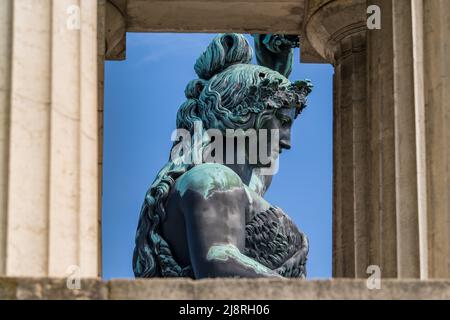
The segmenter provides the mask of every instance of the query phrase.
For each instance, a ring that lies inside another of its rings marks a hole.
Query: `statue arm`
[[[243,184],[233,177],[234,172],[224,180],[217,179],[217,175],[213,178],[202,172],[190,172],[186,174],[197,174],[201,176],[200,183],[195,183],[196,178],[182,177],[191,181],[182,181],[180,188],[180,202],[185,221],[187,234],[189,253],[194,274],[196,279],[212,277],[228,277],[233,276],[253,278],[258,277],[280,277],[280,275],[251,258],[244,255],[245,239],[245,212],[248,201]]]
[[[298,40],[297,36],[282,35],[274,34],[254,34],[253,36],[255,44],[256,58],[259,65],[269,68],[278,72],[286,77],[289,77],[292,67],[294,52],[293,48],[299,46]]]

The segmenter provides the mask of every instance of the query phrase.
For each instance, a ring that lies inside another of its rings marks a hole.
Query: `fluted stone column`
[[[426,149],[427,203],[428,243],[429,253],[428,257],[429,277],[434,278],[450,278],[450,1],[442,0],[424,0],[423,5],[423,37],[424,89],[426,129]]]
[[[370,94],[369,107],[373,115],[373,161],[372,176],[383,178],[372,186],[380,193],[374,192],[371,209],[377,231],[371,236],[374,240],[373,262],[381,261],[386,276],[404,278],[449,278],[449,249],[450,215],[449,198],[450,184],[448,172],[450,161],[448,154],[448,114],[450,110],[449,88],[450,61],[449,48],[450,42],[449,3],[445,1],[401,0],[397,1],[371,1],[381,7],[383,14],[382,29],[368,32],[369,46],[373,46],[370,55]],[[391,168],[395,168],[395,192],[391,192],[390,183],[382,183],[383,179],[391,181]],[[394,252],[397,258],[386,265],[386,254],[392,257]],[[386,188],[390,191],[377,198]],[[376,140],[377,135],[382,138],[383,144]],[[386,160],[377,163],[377,158]]]
[[[364,277],[368,263],[368,251],[369,231],[367,222],[368,216],[367,206],[369,195],[369,186],[368,182],[369,164],[368,141],[369,137],[366,101],[366,40],[365,1],[317,1],[310,1],[307,14],[306,35],[315,49],[335,67],[334,82],[334,142],[333,161],[334,165],[333,238],[333,272],[335,277]]]
[[[9,276],[65,276],[69,266],[77,265],[81,276],[97,276],[99,271],[97,160],[97,1],[89,0],[14,0],[1,3],[0,8],[2,37],[0,37],[1,95],[1,115],[7,114],[0,124],[2,138],[1,155],[8,154],[8,159],[2,161],[0,183],[2,228],[0,258],[3,266],[0,273]],[[4,56],[12,57],[8,63],[4,63]],[[4,12],[8,12],[10,19],[3,19]],[[5,49],[12,43],[11,51]],[[4,74],[3,68],[10,70]]]
[[[365,277],[368,265],[378,265],[384,278],[444,278],[450,276],[450,218],[449,139],[448,120],[450,108],[450,37],[449,2],[444,0],[372,0],[320,1],[309,1],[305,33],[314,48],[335,67],[334,86],[334,197],[333,228],[333,276],[338,277]],[[381,29],[368,30],[366,26],[366,8],[374,4],[381,8]]]
[[[4,274],[6,266],[6,260],[2,258],[6,255],[6,237],[7,207],[8,167],[9,133],[10,111],[10,97],[11,57],[12,35],[11,31],[12,25],[12,0],[5,0],[0,3],[0,274]]]
[[[424,162],[425,151],[424,144],[423,67],[422,46],[422,40],[419,1],[401,0],[392,2],[393,36],[394,109],[395,140],[396,200],[397,272],[398,278],[427,278],[426,214],[426,186],[424,178],[425,171]]]
[[[321,1],[309,1],[305,33],[314,48],[335,67],[334,86],[334,181],[333,240],[333,276],[338,277],[365,277],[368,265],[378,265],[384,278],[409,278],[450,277],[450,184],[448,168],[449,156],[448,114],[450,105],[450,37],[449,2],[437,0],[425,1],[421,0]],[[381,30],[368,30],[366,26],[366,10],[369,5],[377,5],[381,10]]]
[[[381,9],[381,30],[372,30],[367,32],[367,70],[368,74],[367,81],[368,91],[367,102],[371,135],[369,140],[370,152],[370,204],[368,208],[369,216],[368,222],[369,226],[369,260],[371,264],[380,266],[383,278],[397,278],[397,238],[396,207],[395,125],[394,78],[393,44],[392,37],[393,28],[392,13],[392,0],[368,1],[368,5],[378,5]]]
[[[105,38],[103,42],[105,46],[104,51],[106,61],[107,60],[124,60],[126,56],[126,42],[127,20],[127,0],[106,0],[104,7],[104,11],[106,23],[104,31],[104,36]],[[139,3],[138,8],[143,9],[145,3]],[[164,5],[160,5],[160,7],[164,7]]]
[[[422,12],[421,1],[412,0],[387,1],[369,1],[381,8],[382,18],[381,30],[368,30],[368,71],[369,94],[368,105],[370,116],[372,137],[371,142],[371,205],[370,210],[371,222],[371,263],[380,266],[384,277],[414,278],[428,278],[428,265],[426,189],[426,170],[425,129],[423,83],[423,55]]]

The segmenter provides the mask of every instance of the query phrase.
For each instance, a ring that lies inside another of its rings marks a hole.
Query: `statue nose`
[[[282,141],[281,139],[280,144],[281,149],[285,149],[289,150],[291,149],[291,145],[289,141],[283,140]]]

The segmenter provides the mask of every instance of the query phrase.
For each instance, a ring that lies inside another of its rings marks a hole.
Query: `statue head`
[[[201,122],[203,129],[217,129],[225,134],[227,129],[257,130],[265,129],[270,133],[271,128],[279,131],[279,145],[272,144],[268,147],[269,151],[275,148],[279,153],[283,148],[290,149],[290,133],[292,122],[301,112],[306,105],[306,97],[311,90],[311,84],[307,81],[299,81],[292,83],[278,72],[262,66],[251,64],[253,52],[246,38],[240,34],[223,34],[216,37],[196,62],[194,68],[199,78],[188,83],[185,92],[187,101],[181,105],[177,115],[177,128],[186,129],[192,132],[196,121]],[[266,140],[270,145],[272,141],[270,137]]]

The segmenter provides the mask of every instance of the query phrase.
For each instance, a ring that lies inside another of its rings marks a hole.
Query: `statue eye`
[[[283,126],[287,126],[292,124],[292,119],[289,117],[287,117],[283,115],[279,115],[279,117],[280,121]]]
[[[290,116],[287,115],[282,112],[282,109],[279,109],[275,114],[275,116],[280,122],[282,126],[289,126],[292,124],[293,120]]]

